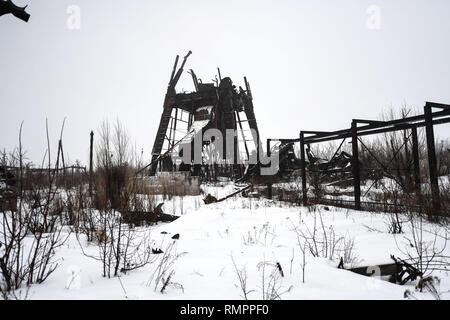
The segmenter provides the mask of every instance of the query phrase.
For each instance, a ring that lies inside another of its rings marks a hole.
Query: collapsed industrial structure
[[[389,162],[384,163],[365,145],[363,137],[402,131],[411,140],[411,158],[403,174],[412,177],[407,181],[414,186],[405,191],[430,195],[419,199],[430,198],[433,214],[448,214],[448,201],[441,205],[434,134],[434,126],[450,123],[450,105],[427,102],[424,108],[424,114],[386,121],[353,119],[349,128],[330,132],[320,131],[301,131],[298,138],[267,139],[264,153],[254,109],[253,97],[249,82],[244,76],[244,87],[237,87],[229,77],[222,78],[219,68],[217,78],[209,83],[203,83],[193,70],[189,70],[195,90],[191,92],[176,92],[176,86],[183,73],[187,59],[191,54],[190,50],[177,69],[180,56],[176,57],[164,101],[162,114],[153,146],[151,163],[137,171],[148,180],[147,190],[153,193],[164,193],[168,187],[177,195],[200,194],[200,183],[224,178],[236,182],[245,182],[240,191],[245,192],[249,191],[248,185],[262,196],[272,197],[272,187],[281,192],[284,199],[304,204],[319,203],[352,208],[359,210],[401,212],[404,204],[385,198],[382,203],[367,196],[370,190],[385,177],[400,184]],[[0,173],[0,201],[5,207],[7,198],[14,194],[14,178],[18,169],[4,166]],[[421,177],[421,160],[419,156],[418,128],[425,128],[428,171],[427,178]],[[341,141],[329,159],[323,159],[313,153],[312,146],[329,141]],[[322,197],[318,198],[314,191],[316,181],[322,185],[342,188],[344,196]],[[61,140],[60,139],[55,172],[78,169],[65,166]],[[370,155],[377,167],[369,167],[360,160],[362,151]],[[299,184],[297,190],[287,190],[278,182],[293,181]],[[91,133],[89,177],[93,175],[93,133]],[[273,175],[261,174],[264,168],[273,165],[272,159],[277,159]],[[407,140],[390,155],[392,161],[407,145]],[[342,149],[346,140],[351,146],[351,153]],[[33,169],[26,172],[37,173],[45,169]],[[368,180],[370,185],[362,191],[362,185]],[[211,130],[216,133],[210,136],[206,133]],[[62,168],[58,168],[61,153]],[[229,140],[228,130],[234,133]]]
[[[176,86],[183,72],[187,59],[193,52],[189,51],[178,68],[179,56],[176,57],[164,102],[162,114],[152,151],[152,162],[140,171],[146,170],[150,176],[166,172],[183,172],[202,181],[215,180],[219,177],[227,177],[234,181],[244,181],[268,186],[270,197],[272,184],[293,176],[295,171],[301,178],[301,191],[298,198],[306,205],[313,200],[308,194],[307,177],[309,173],[319,174],[322,182],[333,185],[353,186],[353,201],[346,200],[346,205],[361,210],[364,204],[361,200],[361,179],[360,172],[364,166],[358,158],[358,148],[367,148],[360,137],[402,130],[411,132],[413,158],[408,170],[413,174],[418,191],[420,184],[419,161],[417,151],[417,128],[426,127],[426,134],[430,183],[434,210],[439,211],[439,192],[434,141],[433,126],[450,122],[450,105],[427,102],[422,115],[387,121],[379,121],[354,119],[350,128],[331,132],[315,131],[301,131],[298,138],[267,139],[266,152],[263,151],[254,109],[252,92],[246,77],[244,77],[244,88],[235,86],[229,77],[222,78],[219,68],[215,81],[203,84],[192,69],[189,71],[196,91],[177,93]],[[343,140],[334,154],[330,159],[321,159],[313,154],[310,145],[334,140]],[[378,169],[367,168],[376,181],[383,177],[393,177],[387,164],[383,164],[372,154],[379,165]],[[276,153],[277,164],[276,175],[261,175],[261,169],[272,164],[262,162],[260,157],[268,157]],[[204,137],[205,132],[213,128],[225,138],[227,129],[236,131],[231,144],[224,139],[218,142],[213,136]],[[219,143],[224,147],[219,159],[211,159],[211,152],[208,156],[208,146]],[[347,138],[351,140],[352,153],[344,152],[341,148]],[[201,147],[183,158],[183,152],[194,150],[194,142],[197,138],[201,143]],[[298,143],[299,147],[297,153],[293,145]],[[437,108],[441,110],[433,113],[432,108]],[[200,152],[201,156],[200,161],[196,158]],[[271,145],[276,141],[276,146]]]
[[[203,83],[196,75],[191,68],[190,73],[196,90],[188,93],[177,93],[175,88],[182,74],[187,59],[191,53],[190,51],[184,58],[178,70],[179,55],[176,58],[164,102],[162,115],[152,151],[152,161],[147,167],[151,176],[158,172],[174,171],[190,172],[195,176],[202,176],[207,179],[223,175],[238,179],[251,172],[257,172],[261,147],[259,140],[259,132],[253,106],[253,99],[249,83],[244,77],[245,89],[241,87],[237,88],[229,77],[222,78],[219,70],[215,83]],[[207,147],[218,137],[203,138],[205,131],[215,128],[225,138],[228,129],[240,134],[246,160],[240,161],[241,152],[238,141],[239,137],[235,134],[231,144],[222,139],[223,151],[220,155],[221,159],[209,159],[214,161],[208,161],[205,156]],[[200,137],[202,144],[201,148],[202,158],[200,162],[195,162],[195,152],[191,152],[187,159],[177,161],[173,159],[183,157],[184,150],[194,150],[194,141]],[[256,162],[248,166],[252,151],[256,158]],[[248,130],[243,129],[246,124]]]
[[[245,89],[240,86],[237,88],[229,77],[222,78],[219,68],[215,82],[205,83],[198,79],[193,69],[189,71],[196,91],[177,93],[175,88],[183,72],[185,64],[192,51],[188,52],[177,70],[179,56],[176,57],[164,102],[162,114],[152,151],[152,162],[144,168],[149,170],[150,176],[154,176],[157,172],[189,172],[194,176],[200,176],[205,180],[225,176],[239,181],[260,177],[260,167],[270,165],[261,163],[260,158],[263,151],[254,109],[252,92],[248,80],[244,77]],[[296,156],[294,150],[294,142],[288,139],[282,139],[276,149],[278,156],[279,162],[277,171],[280,177],[291,173],[295,170],[300,168],[300,160]],[[236,132],[231,143],[224,138],[219,142],[223,146],[220,159],[207,160],[207,147],[214,142],[216,137],[203,138],[206,130],[214,129],[221,133],[221,137],[227,137],[227,129]],[[183,150],[194,150],[194,141],[199,137],[202,142],[201,152],[202,156],[201,163],[197,163],[193,160],[197,155],[191,151],[189,161],[173,160],[183,156]],[[269,149],[266,155],[270,155],[273,149]],[[269,138],[268,146],[274,140]]]
[[[195,91],[187,93],[176,93],[176,86],[183,72],[187,59],[193,52],[189,51],[182,61],[181,66],[177,69],[179,56],[176,57],[164,102],[162,114],[152,151],[152,162],[142,170],[148,169],[150,176],[154,176],[157,172],[188,172],[193,176],[200,176],[206,180],[220,176],[230,177],[234,180],[242,181],[250,179],[261,178],[260,167],[270,165],[261,163],[260,157],[263,152],[253,104],[253,98],[249,83],[244,76],[245,90],[240,85],[238,89],[228,77],[222,78],[219,68],[215,82],[207,83],[202,83],[193,70],[189,71],[194,85]],[[276,151],[278,162],[276,175],[279,179],[288,176],[302,167],[302,159],[297,156],[293,145],[301,140],[297,139],[267,139],[267,147],[265,155],[269,156]],[[305,163],[309,170],[317,170],[336,178],[336,174],[344,169],[348,170],[352,165],[352,155],[345,152],[338,153],[329,161],[316,157],[308,148]],[[232,152],[227,152],[231,145],[224,139],[219,143],[223,144],[222,161],[208,162],[206,158],[205,149],[213,142],[215,137],[208,139],[202,139],[208,129],[217,129],[225,138],[227,130],[238,131],[233,137]],[[189,160],[183,162],[177,158],[183,155],[184,150],[194,150],[194,142],[199,136],[202,142],[202,163],[194,163],[195,152],[191,152]],[[259,182],[274,181],[274,177],[267,177]],[[253,155],[255,164],[250,162]],[[272,146],[273,142],[277,142],[276,146]],[[242,153],[240,149],[244,149],[246,153]],[[247,123],[248,129],[243,128]]]

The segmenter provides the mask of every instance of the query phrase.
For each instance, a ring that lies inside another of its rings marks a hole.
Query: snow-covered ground
[[[71,234],[63,247],[57,249],[55,259],[59,265],[55,272],[42,284],[30,286],[27,298],[32,299],[239,299],[244,298],[235,269],[246,270],[248,299],[263,299],[263,288],[261,261],[266,263],[264,288],[269,285],[269,275],[278,261],[285,277],[275,277],[277,290],[282,299],[404,299],[405,290],[410,290],[417,299],[432,299],[432,294],[415,292],[415,282],[404,286],[396,285],[380,279],[367,277],[337,268],[338,259],[318,258],[306,254],[305,283],[301,282],[303,257],[294,228],[313,229],[315,213],[317,222],[318,213],[309,212],[307,208],[278,203],[263,199],[250,199],[237,196],[216,204],[204,205],[200,196],[187,196],[183,198],[175,197],[164,205],[165,212],[179,214],[180,218],[171,223],[162,223],[141,231],[149,231],[154,248],[166,249],[170,243],[175,243],[174,248],[179,256],[172,266],[174,274],[164,293],[160,293],[161,285],[155,290],[155,271],[158,261],[144,267],[110,279],[102,277],[102,266],[100,262],[83,255],[75,235]],[[354,251],[355,265],[377,265],[391,262],[390,255],[402,257],[402,250],[406,248],[410,230],[407,224],[404,225],[405,233],[397,236],[387,233],[387,215],[323,207],[319,211],[327,231],[332,230],[336,236],[354,240]],[[442,299],[450,299],[450,278],[448,272],[439,272],[434,274],[440,278],[440,289]],[[205,186],[212,195],[220,197],[234,190],[233,186],[220,187]],[[98,247],[80,238],[86,254],[98,255]],[[431,233],[425,233],[425,239],[433,240]],[[177,240],[170,239],[177,232],[181,237]],[[450,256],[450,248],[446,248],[443,254]],[[443,244],[443,240],[439,238],[437,242]],[[426,225],[428,231],[432,226]]]

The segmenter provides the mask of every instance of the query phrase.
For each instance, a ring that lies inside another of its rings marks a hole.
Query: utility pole
[[[89,194],[92,195],[92,187],[93,169],[93,145],[94,133],[95,132],[91,131],[90,136],[90,150],[89,175]]]

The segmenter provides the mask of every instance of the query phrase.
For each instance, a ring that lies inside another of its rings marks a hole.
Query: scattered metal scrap
[[[122,219],[123,217],[124,222],[139,226],[147,224],[153,224],[159,222],[172,222],[179,218],[178,216],[167,214],[163,212],[162,207],[165,203],[161,203],[156,206],[154,210],[149,212],[139,211],[121,211]]]
[[[301,160],[297,157],[295,153],[294,146],[300,139],[267,139],[267,155],[270,156],[273,154],[278,154],[278,165],[279,163],[278,172],[278,176],[281,178],[286,177],[292,175],[294,171],[301,168]],[[271,147],[272,142],[279,142],[279,145]]]
[[[391,255],[391,259],[395,262],[394,263],[378,265],[376,266],[368,266],[346,269],[350,271],[361,275],[368,276],[378,275],[379,276],[389,276],[389,282],[390,282],[402,285],[406,284],[407,282],[416,280],[417,278],[421,278],[423,275],[418,269],[411,264],[399,258],[397,258]],[[344,269],[344,265],[342,259],[337,268]]]
[[[208,204],[221,202],[227,199],[235,196],[248,190],[253,186],[251,185],[249,185],[236,191],[222,198],[218,199],[215,197],[209,194],[207,194],[205,198],[203,200],[205,204]]]
[[[305,166],[308,171],[317,173],[321,176],[321,180],[331,183],[336,183],[351,178],[353,156],[344,151],[336,152],[331,159],[323,159],[315,156],[309,147],[306,148],[307,160],[305,158]],[[302,160],[295,154],[294,145],[300,141],[300,139],[267,139],[267,146],[268,154],[277,153],[279,161],[278,176],[281,178],[292,176],[293,172],[302,168]],[[279,142],[279,145],[273,147],[271,146],[272,142]]]

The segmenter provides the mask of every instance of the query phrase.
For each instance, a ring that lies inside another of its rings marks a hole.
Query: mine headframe
[[[248,142],[252,141],[257,155],[257,163],[259,163],[259,151],[261,146],[259,140],[259,132],[253,108],[253,99],[249,83],[244,76],[245,90],[241,87],[237,88],[229,77],[222,78],[219,70],[215,81],[208,83],[203,83],[196,75],[193,70],[189,71],[193,80],[195,91],[176,93],[176,86],[183,72],[187,60],[192,52],[190,50],[182,61],[181,65],[177,70],[179,56],[176,57],[164,101],[163,110],[152,151],[152,161],[148,166],[150,175],[155,175],[156,171],[190,171],[197,176],[203,164],[193,164],[195,155],[191,153],[191,163],[174,163],[172,155],[182,149],[182,145],[191,144],[190,150],[194,150],[194,139],[209,129],[217,129],[222,133],[223,141],[223,162],[231,165],[234,175],[242,175],[242,162],[236,158],[240,156],[239,147],[239,132],[242,139],[246,156],[250,159],[250,150]],[[233,159],[228,159],[227,144],[225,140],[227,129],[232,129],[236,132],[233,143]],[[243,122],[247,122],[248,131],[252,134],[245,136]],[[212,141],[205,141],[201,138],[203,142],[202,149]]]

